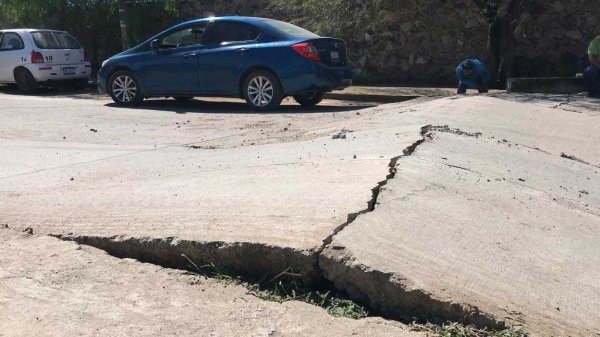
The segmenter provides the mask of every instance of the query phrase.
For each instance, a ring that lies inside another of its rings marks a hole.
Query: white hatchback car
[[[77,88],[86,84],[91,74],[91,65],[88,61],[87,55],[79,43],[67,33],[62,31],[27,29],[12,29],[10,30],[0,30],[0,83],[15,83],[22,92],[27,93],[35,92],[39,84],[55,81],[71,81]]]

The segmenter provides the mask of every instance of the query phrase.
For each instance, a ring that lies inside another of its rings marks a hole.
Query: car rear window
[[[319,37],[318,35],[311,32],[305,29],[289,23],[281,21],[275,20],[266,20],[265,23],[278,30],[288,35],[299,37],[303,37],[310,38]]]
[[[64,32],[44,31],[40,31],[36,32],[32,32],[31,35],[36,45],[39,49],[80,49],[81,45],[72,37]]]

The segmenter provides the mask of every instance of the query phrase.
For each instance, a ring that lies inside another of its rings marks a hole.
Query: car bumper
[[[107,76],[106,67],[102,67],[97,74],[97,82],[98,92],[101,94],[107,94],[107,90],[106,85],[107,81],[106,74]]]
[[[28,69],[38,82],[55,81],[89,78],[92,70],[90,63],[82,63],[80,64],[65,65],[43,64],[31,64],[27,66]]]
[[[308,92],[341,90],[352,85],[352,70],[351,66],[335,67],[329,67],[321,64],[313,63],[307,67],[298,71],[298,75],[282,79],[283,88],[286,95],[291,95]]]

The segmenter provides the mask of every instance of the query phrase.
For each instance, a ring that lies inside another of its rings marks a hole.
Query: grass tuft
[[[239,277],[229,275],[221,270],[212,262],[205,265],[199,266],[186,256],[181,254],[187,260],[188,274],[204,278],[211,278],[227,284],[238,284],[248,288],[248,293],[264,300],[280,303],[291,301],[300,301],[321,307],[327,310],[330,315],[337,317],[343,317],[355,319],[363,318],[368,316],[368,311],[362,306],[350,300],[328,291],[320,291],[311,289],[303,285],[300,279],[301,275],[288,268],[269,280],[256,282],[244,281]]]
[[[504,329],[504,330],[495,331],[479,329],[471,325],[466,326],[462,324],[454,322],[450,322],[440,325],[433,324],[431,323],[421,324],[414,322],[410,324],[410,331],[424,332],[428,335],[446,337],[528,337],[528,334],[519,330]]]
[[[331,316],[358,319],[366,317],[370,314],[366,308],[349,299],[327,290],[316,290],[306,287],[301,281],[301,275],[288,268],[272,278],[265,281],[247,281],[238,276],[232,276],[221,270],[213,262],[199,266],[186,256],[181,254],[187,260],[188,274],[204,278],[211,278],[227,284],[237,284],[246,287],[249,293],[263,300],[281,303],[289,301],[299,301],[324,308]],[[421,324],[414,320],[409,324],[411,331],[425,332],[428,336],[455,337],[528,337],[526,333],[516,330],[509,329],[497,331],[479,329],[474,326],[468,326],[454,322],[449,322],[441,325],[431,323]]]

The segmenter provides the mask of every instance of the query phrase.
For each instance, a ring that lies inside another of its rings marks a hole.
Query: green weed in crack
[[[410,326],[411,331],[424,332],[428,335],[446,337],[527,337],[528,334],[519,330],[506,329],[498,331],[494,331],[479,329],[473,326],[466,326],[460,323],[450,322],[440,325],[430,323],[422,324],[415,322],[413,322]]]
[[[188,274],[204,278],[211,278],[227,284],[238,284],[248,288],[248,293],[263,300],[281,303],[289,301],[300,301],[321,307],[327,310],[330,315],[337,317],[343,317],[357,319],[363,318],[368,316],[368,312],[365,308],[354,302],[348,299],[341,297],[329,290],[317,290],[311,289],[303,285],[300,281],[301,275],[288,268],[269,280],[253,281],[244,280],[240,277],[230,275],[222,271],[213,262],[199,266],[186,256],[181,254],[187,260]]]
[[[306,287],[301,281],[301,275],[289,268],[283,271],[273,278],[256,281],[245,280],[238,276],[232,276],[221,270],[213,263],[199,266],[186,256],[182,255],[187,260],[188,274],[204,278],[211,278],[227,284],[237,284],[248,288],[248,293],[263,300],[281,303],[289,301],[300,301],[324,308],[331,316],[358,319],[367,317],[369,313],[366,308],[329,290],[322,288],[317,290]],[[527,337],[528,335],[522,331],[508,329],[495,331],[491,330],[479,329],[474,326],[468,326],[460,323],[450,322],[437,324],[421,322],[408,318],[401,321],[407,323],[412,331],[424,332],[429,336],[454,337]]]
[[[229,284],[233,283],[238,284],[242,284],[241,279],[227,274],[223,272],[212,262],[205,265],[199,266],[190,259],[186,255],[182,254],[182,255],[187,261],[188,270],[188,274],[204,278],[206,279],[210,277],[211,278]]]

